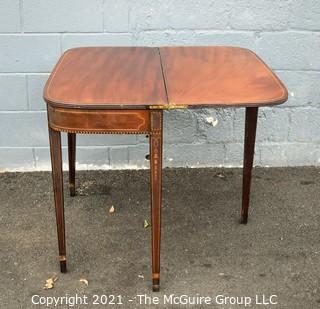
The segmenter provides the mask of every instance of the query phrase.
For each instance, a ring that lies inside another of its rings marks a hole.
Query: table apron
[[[49,126],[54,130],[72,133],[100,133],[123,134],[148,134],[150,131],[150,110],[116,110],[114,109],[110,110],[74,109],[55,107],[47,105]]]

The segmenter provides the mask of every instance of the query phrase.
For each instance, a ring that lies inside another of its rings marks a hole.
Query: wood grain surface
[[[166,85],[168,98],[170,105],[185,105],[189,107],[214,106],[258,106],[284,103],[287,99],[287,91],[285,87],[270,69],[266,66],[262,60],[249,50],[241,48],[217,46],[211,47],[162,47],[160,50]]]
[[[139,134],[147,134],[150,130],[150,110],[133,110],[107,109],[103,110],[99,109],[74,109],[57,107],[53,107],[49,105],[47,110],[48,112],[48,118],[50,127],[58,131],[73,133],[90,133]]]
[[[44,97],[47,102],[56,106],[96,108],[103,107],[110,108],[115,107],[119,108],[140,107],[145,108],[146,105],[165,105],[167,102],[158,48],[138,47],[86,47],[71,49],[63,55],[53,71],[46,85],[44,92]]]
[[[216,46],[206,47],[162,47],[158,48],[138,47],[88,47],[71,49],[63,55],[53,71],[46,85],[44,92],[44,98],[50,105],[71,108],[103,109],[112,108],[138,109],[153,108],[165,109],[193,107],[218,106],[257,106],[280,104],[286,101],[288,96],[286,88],[267,65],[251,51],[243,48]]]

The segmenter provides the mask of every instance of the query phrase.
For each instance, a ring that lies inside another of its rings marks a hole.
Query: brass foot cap
[[[152,290],[153,288],[153,292],[159,292],[160,288],[160,286],[158,285],[153,285]]]
[[[153,288],[152,286],[153,292],[159,292],[160,288],[160,280],[158,279],[153,279]]]

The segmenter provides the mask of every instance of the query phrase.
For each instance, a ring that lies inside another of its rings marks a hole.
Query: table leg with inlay
[[[69,188],[70,196],[75,196],[75,171],[76,151],[76,134],[74,133],[68,133],[68,151],[69,171]]]
[[[160,285],[160,251],[161,229],[161,210],[162,188],[162,156],[163,134],[163,111],[150,111],[150,125],[151,125],[149,138],[150,150],[150,173],[151,207],[151,227],[152,231],[151,235],[152,241],[152,269],[153,291],[159,291]]]
[[[58,239],[59,259],[60,265],[60,269],[62,273],[66,273],[66,253],[65,230],[64,205],[63,175],[62,166],[62,158],[61,139],[61,135],[60,131],[52,129],[49,124],[49,132],[50,148],[52,168],[52,173],[54,196],[55,208],[56,220]]]

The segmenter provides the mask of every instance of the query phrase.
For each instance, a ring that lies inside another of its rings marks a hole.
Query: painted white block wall
[[[215,0],[132,0],[68,0],[1,0],[0,5],[0,169],[16,170],[21,169],[50,169],[45,105],[42,99],[42,88],[51,70],[63,51],[74,46],[179,45],[231,45],[247,47],[258,53],[276,72],[288,87],[290,95],[289,102],[274,108],[261,108],[258,124],[255,165],[268,166],[320,165],[320,2],[316,0],[280,0],[276,1],[262,0],[219,1]],[[244,110],[205,109],[201,110],[165,112],[165,127],[164,166],[242,166]],[[145,156],[148,152],[148,145],[145,136],[110,136],[93,135],[79,137],[77,156],[80,168],[139,168],[148,166]],[[211,117],[218,121],[215,127],[207,122]]]

